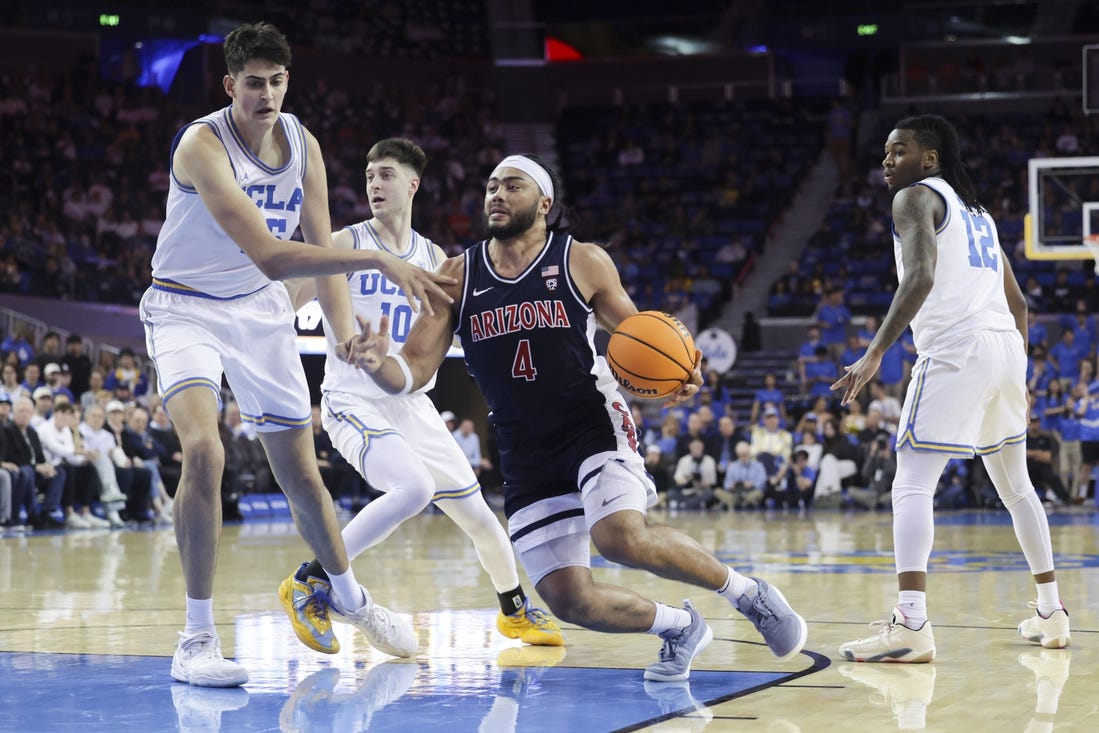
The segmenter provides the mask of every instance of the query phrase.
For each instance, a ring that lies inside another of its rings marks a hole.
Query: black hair
[[[522,157],[528,158],[544,169],[550,178],[554,192],[554,200],[550,211],[547,215],[547,230],[566,232],[571,229],[571,209],[564,204],[564,188],[558,173],[552,168],[539,156],[533,153],[521,153]],[[551,222],[550,217],[556,211],[556,216]]]
[[[367,154],[367,162],[375,162],[384,158],[392,158],[402,164],[410,166],[415,172],[417,177],[421,177],[427,163],[426,154],[422,148],[412,140],[405,138],[387,138],[376,143],[372,146]]]
[[[961,157],[960,140],[956,128],[942,116],[931,114],[905,117],[896,123],[895,129],[905,129],[913,131],[915,139],[923,149],[935,149],[938,153],[942,178],[952,186],[967,209],[978,212],[983,209],[969,175],[968,168]]]
[[[224,40],[223,48],[226,64],[230,75],[234,75],[242,71],[250,60],[259,59],[289,68],[291,61],[291,51],[287,38],[274,26],[263,21],[255,23],[242,25],[231,31]]]

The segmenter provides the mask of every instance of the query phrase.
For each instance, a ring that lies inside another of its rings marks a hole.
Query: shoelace
[[[891,618],[889,619],[880,619],[869,623],[868,625],[875,633],[874,635],[884,638],[889,634],[894,626]],[[900,626],[904,624],[896,624]]]
[[[664,642],[659,653],[659,661],[663,662],[672,661],[677,658],[678,650],[683,637],[685,635],[682,631],[677,629],[678,633],[674,636],[668,636],[664,637]]]
[[[200,654],[211,655],[219,650],[219,644],[217,639],[214,635],[207,633],[200,633],[189,636],[180,631],[180,636],[182,640],[180,646],[189,659]]]
[[[390,616],[382,611],[375,603],[371,608],[368,615],[370,620],[371,626],[380,632],[384,636],[388,638],[395,629],[395,624]]]
[[[312,584],[305,583],[311,588],[312,592],[294,600],[292,604],[296,611],[305,611],[308,615],[310,606],[313,606],[312,613],[321,621],[327,620],[328,615],[327,608],[325,604],[326,594],[321,590],[316,589]]]
[[[523,613],[533,625],[542,630],[548,629],[553,622],[544,611],[537,607],[527,606]]]
[[[776,620],[777,616],[767,603],[762,593],[757,591],[757,593],[752,600],[752,607],[757,613],[757,628],[762,630],[768,627],[772,621]]]

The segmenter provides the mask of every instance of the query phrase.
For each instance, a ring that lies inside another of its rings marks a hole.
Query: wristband
[[[395,360],[403,375],[404,379],[404,387],[395,394],[403,395],[407,394],[411,391],[413,384],[413,378],[409,366],[403,357],[398,353],[389,355]]]

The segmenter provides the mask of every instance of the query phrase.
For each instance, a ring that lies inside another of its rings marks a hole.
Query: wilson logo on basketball
[[[626,376],[620,374],[614,367],[609,365],[612,375],[618,383],[632,393],[639,396],[648,396],[657,397],[661,395],[658,390],[634,385]]]

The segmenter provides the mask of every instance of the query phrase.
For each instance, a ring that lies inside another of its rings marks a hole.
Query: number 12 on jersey
[[[995,245],[990,222],[982,215],[972,213],[964,209],[959,209],[966,226],[968,240],[969,262],[972,267],[981,268],[987,268],[997,271],[998,267],[998,260],[995,250]]]

